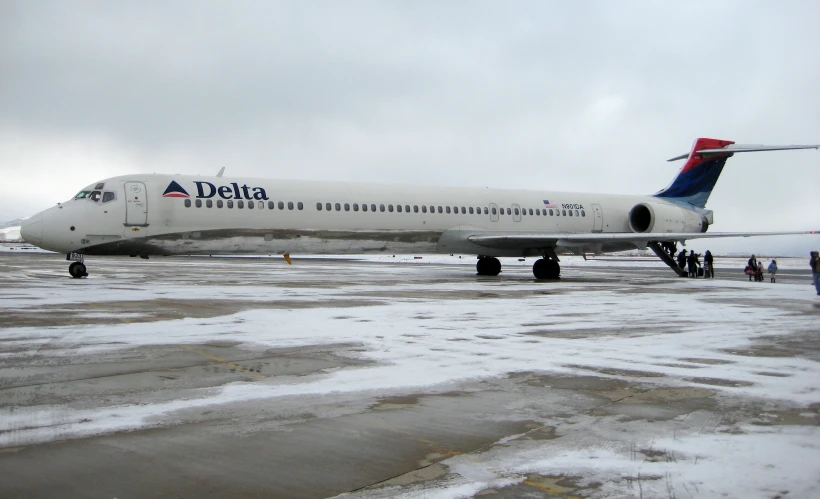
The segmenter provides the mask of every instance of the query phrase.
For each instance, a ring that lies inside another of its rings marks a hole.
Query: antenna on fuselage
[[[217,177],[222,177],[225,170],[225,169],[224,165],[219,171],[216,176]]]

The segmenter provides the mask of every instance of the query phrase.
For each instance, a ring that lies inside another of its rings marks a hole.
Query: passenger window
[[[362,210],[363,212],[367,212],[368,210],[368,205],[366,204],[362,204]]]
[[[422,213],[427,213],[427,207],[426,205],[422,205],[421,207]]]
[[[234,207],[234,202],[232,200],[228,200],[226,203],[227,207],[228,208],[230,209]]]
[[[535,215],[538,216],[540,216],[541,215],[540,210],[541,209],[536,209],[535,211]]]
[[[103,203],[105,203],[115,200],[116,196],[114,192],[107,191],[109,192],[104,192],[103,197]]]
[[[375,204],[371,204],[370,207],[372,212],[376,212],[376,206]]]
[[[519,208],[515,208],[514,210],[514,214],[517,215],[519,215]]]
[[[474,209],[473,207],[469,207],[469,214],[474,214]]]
[[[494,206],[492,209],[492,214],[495,215],[496,215],[496,209]]]
[[[484,207],[484,214],[487,215],[488,213],[488,208],[486,207]],[[495,208],[493,208],[493,214],[495,214]]]
[[[202,201],[200,199],[196,199],[195,204],[196,207],[199,208],[202,206]]]
[[[244,208],[244,202],[243,200],[239,200],[238,202],[237,200],[237,205],[236,205],[238,209]]]
[[[216,208],[223,208],[223,201],[221,200],[217,200],[216,206],[218,207]]]
[[[396,207],[398,212],[402,212],[402,205],[397,205],[397,207]]]
[[[339,203],[335,203],[335,210],[337,211],[341,211],[341,204]]]
[[[208,208],[212,208],[213,206],[212,200],[211,199],[207,199],[209,200],[206,200],[206,207]]]
[[[350,211],[350,205],[349,203],[345,203],[344,206],[344,210],[346,211]]]
[[[566,210],[562,210],[562,216],[566,216]]]
[[[419,213],[419,207],[418,205],[414,205],[413,209],[414,213]]]
[[[254,209],[254,201],[248,201],[248,209]]]
[[[431,213],[435,213],[436,209],[435,211],[435,206],[430,206],[429,208],[429,212]]]
[[[581,216],[584,217],[585,217],[585,210],[581,210]]]
[[[461,207],[461,212],[462,214],[466,214],[467,212],[466,207],[461,206],[463,207]]]
[[[316,206],[317,211],[322,211],[322,203],[317,201]]]
[[[297,205],[297,209],[299,210],[303,210],[304,206],[302,202],[298,202]]]
[[[359,210],[359,205],[356,203],[354,203],[353,206],[353,211],[358,212]]]
[[[549,209],[549,216],[553,216],[554,214],[552,209]]]
[[[529,215],[533,216],[531,215],[533,215],[533,210],[531,209],[529,209]]]
[[[576,217],[579,216],[579,211],[577,210],[575,210],[575,215]]]
[[[279,201],[277,204],[278,209],[283,210],[284,208],[284,203],[283,201]]]
[[[185,207],[187,208],[191,207],[191,200],[189,199],[185,199],[184,202]]]
[[[450,206],[447,206],[446,205],[445,210],[448,215],[451,211],[451,210]]]
[[[438,206],[438,213],[441,213],[439,214],[443,213],[443,210],[442,206]]]
[[[410,207],[409,205],[405,205],[405,211],[409,213],[410,211]]]
[[[511,215],[512,214],[511,212],[511,208],[506,208],[507,215]]]
[[[379,207],[380,212],[385,212],[385,206],[384,204],[380,204]]]
[[[392,213],[394,210],[394,208],[392,204],[389,204],[388,207],[388,211]]]
[[[275,203],[272,201],[268,201],[268,209],[270,210],[274,210],[275,208]]]
[[[289,210],[293,210],[294,205],[293,202],[288,202],[288,208]]]

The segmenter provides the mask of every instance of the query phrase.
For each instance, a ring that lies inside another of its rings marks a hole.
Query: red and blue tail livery
[[[163,197],[180,198],[190,198],[190,197],[186,190],[175,181],[171,181],[171,182],[163,193]]]
[[[739,152],[754,152],[801,149],[817,149],[818,145],[798,145],[776,146],[752,145],[737,145],[733,141],[705,138],[697,138],[690,153],[671,158],[668,162],[688,158],[687,162],[673,181],[670,186],[658,192],[654,196],[678,203],[685,204],[698,208],[704,208],[728,158]]]

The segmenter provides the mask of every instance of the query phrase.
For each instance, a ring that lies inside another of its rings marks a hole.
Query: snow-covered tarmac
[[[417,260],[382,256],[359,261],[325,259],[297,260],[289,267],[280,259],[91,259],[88,279],[70,280],[60,255],[2,254],[0,262],[0,496],[50,497],[58,490],[68,496],[291,497],[523,497],[820,497],[820,299],[814,292],[805,261],[781,259],[777,284],[748,282],[742,274],[744,259],[718,261],[718,280],[680,279],[657,260],[637,258],[565,259],[561,282],[535,282],[530,270],[533,261],[504,260],[504,272],[496,278],[474,276],[474,259],[442,256]]]

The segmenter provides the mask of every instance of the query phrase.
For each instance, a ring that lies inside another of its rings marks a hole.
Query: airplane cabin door
[[[603,224],[603,218],[601,206],[598,204],[591,204],[594,213],[593,232],[602,232]]]
[[[125,182],[126,213],[125,226],[147,226],[147,189],[145,183],[141,182]]]
[[[497,204],[493,203],[489,203],[490,213],[490,220],[493,222],[498,222],[499,220],[498,208]]]

